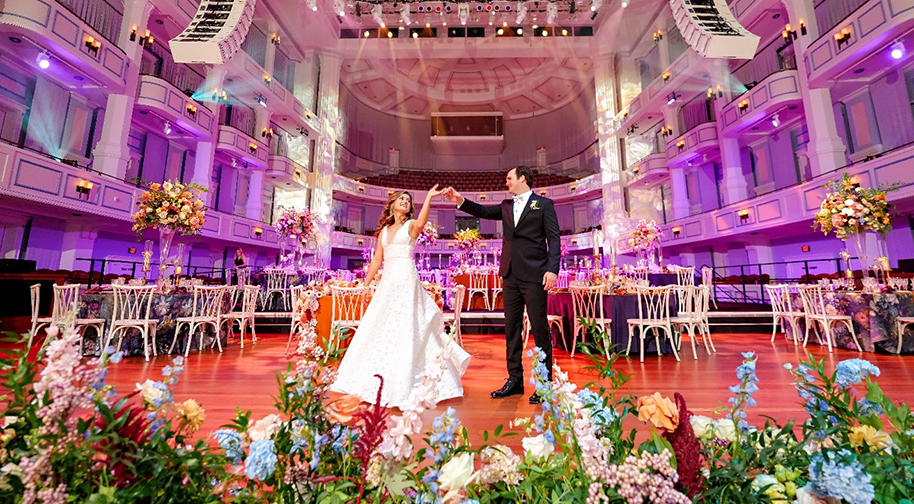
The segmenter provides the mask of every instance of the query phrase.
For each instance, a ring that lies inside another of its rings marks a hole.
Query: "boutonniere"
[[[540,209],[539,205],[538,200],[533,200],[529,206],[530,209],[535,211]]]

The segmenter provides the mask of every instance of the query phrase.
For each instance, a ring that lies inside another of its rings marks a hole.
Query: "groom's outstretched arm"
[[[547,271],[558,274],[560,265],[561,244],[560,239],[560,230],[554,205],[553,200],[544,200],[548,202],[544,207],[544,229],[548,248]]]
[[[476,217],[492,220],[502,220],[502,211],[500,205],[482,205],[463,198],[457,191],[452,188],[448,188],[445,192],[445,197],[449,200],[457,204],[458,209]]]

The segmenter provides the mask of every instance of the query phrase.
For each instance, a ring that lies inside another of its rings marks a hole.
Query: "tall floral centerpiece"
[[[657,270],[662,268],[662,258],[660,258],[660,264],[657,263],[661,241],[663,237],[662,228],[653,220],[648,222],[641,220],[631,233],[628,241],[629,245],[638,255],[639,262],[645,262],[651,270]]]
[[[430,268],[430,262],[428,249],[437,243],[439,237],[438,232],[438,227],[430,222],[427,222],[417,237],[417,244],[423,247],[423,259],[426,270]]]
[[[160,290],[164,290],[167,278],[168,258],[171,244],[175,234],[189,236],[198,234],[205,221],[205,209],[201,194],[206,189],[196,184],[186,184],[175,180],[162,183],[143,184],[148,188],[141,194],[137,203],[138,211],[132,216],[134,221],[133,230],[140,235],[147,229],[158,229],[160,237],[159,272],[157,283]]]
[[[308,209],[298,210],[290,208],[284,208],[276,222],[276,228],[279,235],[285,240],[291,241],[293,247],[292,253],[296,256],[292,263],[299,267],[307,245],[314,240],[316,231],[312,214]]]
[[[824,186],[827,192],[814,219],[813,229],[820,229],[826,235],[834,233],[835,237],[845,242],[851,238],[857,250],[858,260],[865,277],[869,265],[865,245],[866,232],[871,231],[883,238],[891,231],[891,205],[887,202],[886,193],[898,188],[896,184],[886,187],[868,188],[862,187],[846,172],[841,178],[828,183]]]
[[[457,245],[461,252],[461,264],[467,263],[471,252],[477,252],[479,247],[480,235],[477,229],[473,228],[468,228],[463,230],[458,231],[454,236],[457,242]]]

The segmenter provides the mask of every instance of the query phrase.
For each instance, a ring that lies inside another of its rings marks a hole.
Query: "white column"
[[[723,122],[720,118],[723,107],[733,99],[731,76],[726,60],[717,60],[712,64],[711,73],[714,85],[721,85],[725,97],[715,100],[715,108],[716,112],[718,137],[720,141],[721,161],[723,177],[723,187],[720,187],[724,205],[748,199],[748,183],[741,164],[739,144],[736,138],[726,137],[723,133]]]
[[[193,174],[191,182],[210,190],[212,185],[212,173],[219,126],[215,125],[212,138],[198,141],[195,153]],[[221,93],[227,71],[223,65],[207,67],[205,81],[200,96],[207,106],[213,113],[217,121],[220,113],[221,103],[218,99],[213,100],[211,95]],[[215,200],[215,194],[207,192],[202,195],[205,204],[208,205]]]
[[[847,164],[845,143],[838,134],[830,89],[826,88],[810,89],[805,64],[805,51],[819,36],[819,32],[812,0],[786,0],[782,3],[786,6],[790,25],[797,33],[797,38],[794,42],[801,92],[810,141],[807,151],[813,176],[832,171]],[[807,34],[803,35],[798,26],[801,18],[807,26]]]
[[[624,210],[624,196],[621,178],[621,156],[619,148],[619,140],[615,133],[614,117],[618,110],[615,91],[616,79],[614,64],[614,55],[604,55],[595,60],[594,65],[596,96],[598,136],[601,181],[603,188],[603,205],[604,219],[610,216],[620,217]]]
[[[266,144],[272,141],[262,136],[262,133],[265,127],[269,131],[272,113],[270,110],[262,107],[259,107],[254,110],[255,114],[255,128],[254,135],[256,139]]]
[[[323,266],[329,266],[332,246],[331,237],[334,224],[332,213],[332,195],[336,139],[341,125],[338,108],[340,79],[341,59],[338,55],[321,52],[318,56],[320,63],[320,76],[318,108],[317,114],[322,122],[322,132],[316,143],[316,146],[311,203],[311,211],[315,218],[318,235],[317,241],[319,258]]]
[[[59,268],[68,270],[87,269],[88,263],[81,261],[77,261],[77,259],[91,259],[94,248],[94,243],[97,236],[97,229],[75,222],[66,222],[61,247],[60,263]]]
[[[264,172],[259,169],[251,172],[248,190],[248,197],[245,209],[245,213],[246,217],[256,220],[260,220],[263,213],[263,190]]]

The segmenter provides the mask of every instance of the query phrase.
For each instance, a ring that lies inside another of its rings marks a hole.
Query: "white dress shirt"
[[[532,190],[528,190],[527,192],[517,195],[513,195],[513,209],[514,225],[516,226],[529,199],[532,194]]]

